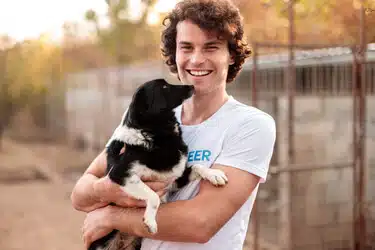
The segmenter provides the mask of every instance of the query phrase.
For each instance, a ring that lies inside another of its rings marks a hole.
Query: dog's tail
[[[117,230],[113,230],[113,231],[104,237],[93,242],[90,246],[88,250],[141,250],[142,238],[129,235],[122,233],[121,233]]]
[[[95,241],[89,246],[88,250],[97,250],[110,249],[114,239],[115,239],[116,235],[118,232],[118,230],[113,230],[112,232],[105,236]]]

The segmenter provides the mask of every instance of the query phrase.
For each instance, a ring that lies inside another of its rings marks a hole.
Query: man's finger
[[[152,175],[149,176],[143,176],[142,175],[141,180],[145,182],[150,182],[151,180],[151,182],[159,180],[158,179],[156,176]]]
[[[168,185],[168,183],[166,182],[149,182],[145,184],[148,185],[152,190],[157,192],[165,189]]]
[[[132,207],[137,207],[141,208],[142,207],[146,207],[146,201],[134,199],[129,199],[127,202],[127,206]]]
[[[88,249],[89,247],[89,239],[87,238],[89,238],[87,234],[84,234],[83,237],[85,248]]]
[[[155,193],[157,193],[159,197],[161,197],[166,194],[167,190],[166,189],[162,189],[164,190],[161,190],[157,192]]]
[[[122,207],[127,208],[131,207],[132,208],[141,208],[146,207],[146,201],[140,200],[134,199],[136,198],[127,197],[127,198],[119,200],[116,203],[116,205]]]

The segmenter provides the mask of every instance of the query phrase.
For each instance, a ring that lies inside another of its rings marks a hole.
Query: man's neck
[[[203,122],[213,115],[217,111],[218,111],[223,104],[229,99],[228,93],[224,90],[215,91],[207,94],[201,95],[194,95],[188,100],[183,104],[182,111],[181,119],[183,125],[194,125],[199,124]]]

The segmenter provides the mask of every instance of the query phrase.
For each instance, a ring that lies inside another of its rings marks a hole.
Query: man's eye
[[[211,46],[206,48],[208,49],[206,50],[212,51],[216,50],[219,48],[215,46]]]

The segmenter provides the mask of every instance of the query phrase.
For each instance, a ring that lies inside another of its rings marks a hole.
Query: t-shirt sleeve
[[[260,177],[260,182],[264,183],[266,180],[270,162],[273,153],[276,136],[276,128],[274,119],[272,117],[265,114],[261,114],[248,118],[231,127],[225,137],[222,150],[215,162],[214,163],[237,168],[251,173]]]

